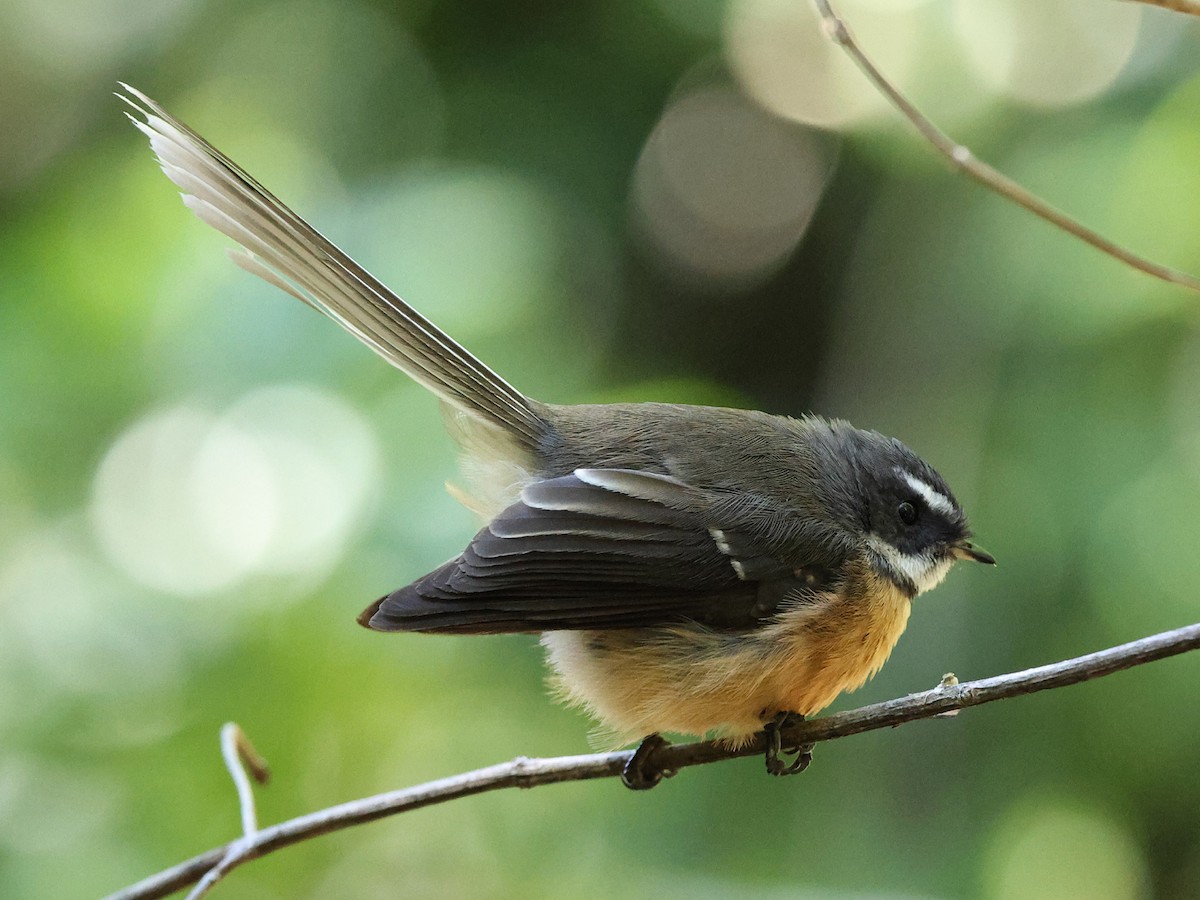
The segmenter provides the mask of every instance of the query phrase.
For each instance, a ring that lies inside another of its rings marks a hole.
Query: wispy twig
[[[1200,0],[1132,0],[1132,2],[1138,2],[1148,5],[1160,7],[1169,10],[1190,15],[1200,16]]]
[[[202,854],[111,895],[107,900],[147,900],[164,896],[195,883],[236,854],[235,864],[320,835],[442,802],[502,788],[530,788],[548,784],[619,776],[633,751],[542,759],[520,758],[478,770],[342,804],[268,827]],[[932,690],[800,723],[786,730],[785,743],[789,746],[835,739],[932,717],[973,706],[1090,680],[1132,667],[1200,648],[1200,624],[1195,624],[1061,662],[980,680],[959,683],[949,674]],[[655,752],[652,762],[658,769],[678,769],[763,753],[762,738],[735,750],[713,741],[665,746]]]
[[[238,797],[243,829],[243,837],[228,844],[220,860],[205,872],[188,896],[187,900],[200,900],[224,877],[237,866],[257,855],[255,840],[258,831],[255,801],[247,770],[259,784],[267,784],[270,774],[266,761],[259,755],[241,728],[236,723],[228,722],[221,728],[221,745],[223,759],[235,786]]]
[[[1161,280],[1200,292],[1200,278],[1160,264],[1134,253],[1091,229],[1045,201],[1006,175],[974,156],[969,148],[953,140],[917,108],[875,65],[858,44],[845,22],[833,9],[827,0],[813,0],[828,37],[843,49],[873,84],[913,125],[928,142],[953,165],[991,190],[1097,249],[1129,266]],[[1163,0],[1154,4],[1187,12],[1196,12],[1199,4],[1182,0]]]

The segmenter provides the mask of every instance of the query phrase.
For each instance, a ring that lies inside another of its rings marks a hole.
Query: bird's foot
[[[623,768],[621,776],[622,783],[631,790],[647,790],[656,786],[665,777],[672,777],[676,770],[660,768],[652,762],[652,756],[661,748],[671,746],[668,741],[656,733],[644,738]]]
[[[804,720],[804,715],[792,712],[780,712],[763,726],[766,740],[765,759],[766,768],[769,774],[779,776],[797,774],[805,770],[812,763],[813,744],[810,743],[784,749],[782,745],[782,731],[787,728]],[[784,753],[795,754],[795,758],[789,762],[780,757]]]

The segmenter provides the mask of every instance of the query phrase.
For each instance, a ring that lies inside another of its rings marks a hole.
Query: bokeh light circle
[[[835,156],[831,141],[809,130],[783,122],[754,107],[729,88],[709,88],[686,95],[665,112],[648,139],[636,167],[632,189],[632,205],[636,229],[666,267],[685,277],[718,285],[743,284],[772,273],[797,245],[815,210],[834,165]]]
[[[189,404],[152,414],[133,425],[113,443],[96,473],[91,510],[95,531],[109,559],[127,575],[147,587],[180,596],[201,595],[224,589],[253,574],[319,573],[337,558],[368,500],[377,468],[378,451],[372,431],[359,415],[335,396],[307,386],[287,385],[257,390],[220,415]]]

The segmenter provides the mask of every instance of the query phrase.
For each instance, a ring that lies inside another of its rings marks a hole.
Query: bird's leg
[[[782,745],[782,731],[786,728],[804,721],[804,716],[798,713],[782,711],[764,725],[764,733],[766,740],[765,759],[766,769],[771,775],[782,776],[801,773],[811,764],[812,758],[813,744],[809,743],[785,750]],[[781,758],[781,753],[795,753],[796,757],[790,763]]]
[[[665,777],[672,777],[676,770],[659,768],[650,761],[653,754],[661,748],[670,746],[669,742],[655,732],[643,739],[622,770],[621,779],[623,784],[631,790],[646,790],[654,787]]]

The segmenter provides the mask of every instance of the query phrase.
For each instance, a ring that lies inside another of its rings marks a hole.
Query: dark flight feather
[[[520,498],[478,533],[462,554],[414,583],[384,597],[359,618],[376,630],[469,633],[642,627],[692,621],[723,630],[748,630],[776,613],[783,602],[811,599],[817,590],[810,573],[798,572],[776,559],[749,536],[712,522],[706,494],[673,477],[629,470],[589,469],[529,485]]]

